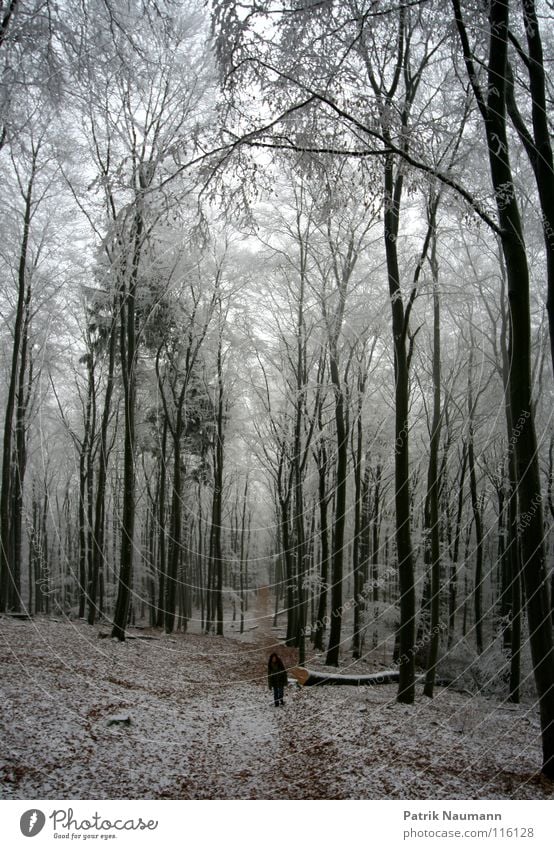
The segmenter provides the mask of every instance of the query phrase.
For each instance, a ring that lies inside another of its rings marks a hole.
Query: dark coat
[[[281,659],[276,654],[275,657],[270,657],[268,664],[268,683],[269,689],[276,688],[285,688],[287,684],[287,673],[284,665]]]

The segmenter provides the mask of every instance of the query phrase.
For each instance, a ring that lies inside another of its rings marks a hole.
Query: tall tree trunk
[[[216,623],[216,634],[223,637],[223,556],[221,536],[222,526],[222,517],[225,421],[224,393],[222,363],[222,341],[220,335],[218,344],[217,361],[217,390],[215,427],[213,452],[214,466],[214,485],[212,507],[211,542],[212,573],[214,580],[214,611]]]
[[[50,612],[50,593],[51,581],[50,566],[51,560],[49,554],[47,523],[49,505],[48,484],[45,477],[44,486],[44,493],[42,507],[42,512],[40,526],[41,551],[40,568],[40,578],[41,610],[48,615]]]
[[[120,302],[120,354],[123,383],[124,417],[123,497],[121,535],[120,567],[117,598],[113,622],[112,636],[123,642],[128,619],[131,594],[135,517],[135,459],[134,455],[136,407],[136,301],[140,256],[142,244],[143,224],[142,215],[140,209],[135,213],[132,266],[128,287],[122,282]]]
[[[474,426],[475,404],[473,397],[472,387],[473,338],[472,336],[468,373],[468,436],[467,440],[468,462],[471,502],[475,532],[475,567],[474,590],[474,625],[477,651],[480,655],[483,651],[483,626],[482,603],[483,568],[483,538],[482,517],[477,488],[474,445]]]
[[[28,285],[25,303],[25,313],[18,381],[17,401],[15,416],[14,443],[13,484],[11,491],[13,500],[12,509],[12,535],[13,543],[10,547],[13,559],[13,579],[9,603],[10,609],[17,611],[21,609],[22,542],[23,498],[23,492],[27,461],[27,425],[26,418],[32,390],[33,380],[33,362],[28,353],[29,347],[29,338],[31,287]]]
[[[167,445],[168,423],[165,416],[162,428],[162,436],[159,473],[158,527],[158,600],[156,618],[156,626],[161,629],[165,624],[166,598],[166,496],[167,474]],[[201,536],[201,526],[198,532]]]
[[[285,576],[286,590],[285,597],[286,601],[287,617],[286,644],[290,646],[294,645],[296,641],[297,628],[296,626],[297,606],[295,602],[296,589],[290,525],[290,498],[279,495],[280,511],[280,526],[282,550],[285,564]]]
[[[105,557],[105,503],[109,456],[108,431],[111,411],[114,383],[115,359],[117,334],[116,333],[116,318],[117,302],[115,298],[112,307],[112,319],[110,327],[108,347],[108,369],[100,429],[99,454],[94,512],[93,555],[92,575],[89,593],[89,600],[88,621],[90,625],[94,624],[98,610],[97,600],[98,596],[100,575],[103,569]]]
[[[508,0],[491,0],[489,13],[490,25],[487,97],[486,103],[477,86],[477,78],[458,0],[452,0],[468,73],[482,114],[487,137],[491,178],[495,192],[502,247],[506,269],[512,336],[509,389],[513,428],[511,439],[515,446],[515,453],[519,516],[528,520],[521,524],[520,544],[527,605],[531,652],[540,709],[543,756],[542,771],[548,778],[554,778],[554,649],[550,617],[545,556],[543,514],[531,385],[531,333],[529,291],[529,275],[524,237],[509,159],[506,125],[506,88],[509,4]]]
[[[370,547],[370,533],[371,535],[371,576],[372,600],[374,607],[374,625],[372,641],[373,648],[377,647],[379,639],[378,627],[379,613],[380,589],[379,566],[379,545],[381,514],[381,483],[382,469],[381,464],[377,463],[374,475],[373,496],[371,506],[370,502],[369,467],[366,468],[365,499],[367,503],[365,510],[367,527],[364,531],[364,538],[367,533],[367,541],[363,545],[369,554]]]
[[[329,573],[329,544],[328,511],[327,475],[328,466],[327,451],[323,433],[322,402],[319,402],[317,415],[320,438],[316,456],[318,472],[318,496],[319,518],[320,550],[320,579],[314,638],[314,648],[319,651],[323,651],[323,637],[325,629],[325,620],[327,608],[327,600]]]
[[[87,538],[87,599],[90,610],[91,599],[90,594],[93,582],[94,570],[94,471],[93,452],[96,433],[96,396],[94,355],[91,348],[87,361],[88,382],[90,398],[90,414],[89,437],[86,448],[86,516]],[[85,613],[83,610],[83,618]]]
[[[554,164],[549,122],[549,107],[547,103],[546,80],[540,24],[534,0],[522,0],[521,6],[528,50],[528,55],[523,59],[529,78],[529,88],[532,125],[532,131],[528,128],[519,111],[515,96],[512,69],[507,65],[507,74],[506,103],[508,112],[532,166],[535,176],[540,206],[546,258],[547,284],[546,306],[549,325],[551,363],[554,370]]]
[[[176,421],[173,431],[173,471],[171,509],[170,530],[166,583],[165,606],[165,633],[172,633],[174,628],[177,598],[177,586],[181,556],[182,497],[181,445],[183,425],[181,405],[176,412]]]
[[[0,491],[0,613],[7,609],[9,598],[16,594],[13,584],[12,565],[10,561],[11,490],[12,476],[11,470],[13,426],[20,362],[21,346],[25,315],[25,303],[27,286],[29,238],[33,206],[33,192],[37,166],[38,150],[34,147],[32,158],[30,175],[24,196],[23,230],[19,258],[17,279],[18,287],[11,361],[8,382],[4,421],[2,460],[2,473]]]
[[[243,505],[241,522],[239,559],[240,569],[240,633],[244,633],[244,621],[246,594],[248,590],[247,581],[247,569],[249,553],[251,515],[248,511],[248,492],[249,482],[247,477],[245,483],[243,498]]]
[[[90,370],[87,370],[87,394],[85,403],[83,428],[83,437],[79,446],[79,503],[78,510],[79,532],[79,618],[84,618],[86,607],[88,584],[88,571],[90,538],[87,528],[88,524],[87,518],[89,514],[87,506],[90,495],[88,484],[90,470],[91,438],[92,440],[91,429],[92,387],[90,377]],[[89,353],[87,357],[93,356]]]
[[[396,548],[397,552],[400,596],[399,654],[399,684],[397,700],[402,703],[413,703],[415,696],[415,656],[414,652],[416,607],[415,603],[414,564],[411,534],[411,518],[409,456],[409,361],[406,343],[407,328],[401,290],[397,248],[400,200],[402,189],[401,175],[394,180],[394,158],[388,154],[385,163],[385,197],[384,232],[390,300],[391,305],[395,371],[395,441],[394,445],[395,463]]]
[[[513,422],[509,390],[510,366],[512,355],[512,331],[505,299],[505,271],[501,268],[502,298],[502,323],[500,341],[502,365],[502,375],[505,402],[504,407],[508,444],[507,458],[508,474],[508,489],[505,500],[506,506],[506,541],[503,564],[507,574],[507,586],[509,590],[509,615],[510,659],[509,702],[520,703],[521,655],[521,628],[522,610],[521,587],[521,562],[518,529],[517,488],[517,474],[513,438]]]
[[[306,255],[300,225],[300,214],[297,212],[298,234],[300,249],[300,267],[296,335],[296,357],[295,372],[296,382],[293,462],[294,470],[294,522],[296,569],[296,579],[297,583],[296,594],[298,608],[296,618],[296,641],[298,649],[298,661],[301,666],[305,663],[305,645],[308,602],[306,582],[306,570],[307,557],[305,541],[304,512],[303,477],[304,470],[302,440],[303,430],[306,376],[305,351],[304,303]]]
[[[433,408],[430,441],[430,449],[425,510],[425,525],[427,556],[431,574],[430,581],[431,591],[430,616],[430,640],[424,688],[424,696],[433,697],[434,685],[440,638],[440,578],[441,570],[439,516],[439,491],[440,487],[438,458],[440,443],[442,416],[441,403],[441,354],[440,309],[435,223],[436,205],[430,223],[433,228],[432,247],[430,259],[433,281],[433,356],[432,367],[433,389]]]
[[[331,617],[329,641],[326,659],[326,665],[338,666],[339,662],[342,617],[344,538],[346,511],[347,468],[348,460],[348,430],[346,424],[346,415],[343,390],[341,385],[336,351],[330,353],[330,373],[335,395],[335,422],[337,445],[335,510],[333,526],[331,596]]]
[[[450,555],[451,563],[449,579],[449,609],[448,632],[448,645],[451,646],[454,638],[457,603],[458,571],[458,567],[464,500],[464,487],[467,468],[467,440],[464,440],[462,446],[462,453],[460,467],[456,513],[452,547]]]
[[[362,417],[363,401],[365,390],[366,374],[358,374],[358,403],[356,425],[356,445],[354,453],[354,482],[355,486],[354,503],[353,573],[354,581],[354,617],[352,654],[354,659],[360,659],[362,646],[363,600],[362,593],[364,580],[362,558],[362,479],[363,434]]]

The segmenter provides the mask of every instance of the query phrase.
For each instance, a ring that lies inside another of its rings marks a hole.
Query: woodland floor
[[[478,696],[438,689],[433,701],[419,694],[412,707],[395,703],[396,686],[287,688],[284,708],[274,709],[266,678],[267,649],[275,643],[270,616],[264,619],[267,601],[262,592],[258,602],[258,623],[241,638],[178,634],[169,637],[145,630],[134,633],[157,639],[120,642],[97,638],[103,627],[46,618],[26,622],[0,617],[0,740],[0,799],[494,799],[554,799],[554,785],[539,776],[540,746],[538,711],[532,704],[506,705]],[[132,724],[108,726],[109,717],[128,712]],[[278,648],[288,663],[295,664],[294,651]]]

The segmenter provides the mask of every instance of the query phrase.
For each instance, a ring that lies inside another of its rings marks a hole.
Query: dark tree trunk
[[[505,402],[504,406],[508,445],[507,457],[508,475],[508,489],[505,499],[505,521],[506,541],[503,568],[506,572],[507,587],[509,591],[509,598],[507,602],[509,618],[509,624],[505,629],[510,641],[510,675],[508,700],[518,704],[520,700],[521,659],[521,626],[522,610],[521,587],[521,562],[518,533],[517,488],[517,476],[514,445],[512,440],[513,426],[509,389],[510,367],[512,356],[512,332],[508,317],[508,310],[505,303],[505,279],[502,273],[502,324],[500,341],[502,364],[502,374]]]
[[[45,478],[44,485],[44,493],[42,507],[42,512],[40,526],[40,544],[41,548],[40,569],[40,580],[39,578],[41,601],[41,610],[48,615],[50,612],[50,599],[51,577],[49,550],[47,526],[47,520],[49,509],[48,485]]]
[[[90,397],[90,411],[89,436],[86,447],[86,490],[87,564],[87,589],[86,593],[89,609],[91,605],[91,591],[94,578],[94,473],[93,452],[96,435],[96,396],[94,355],[91,349],[87,359],[88,389]]]
[[[438,457],[439,453],[442,417],[441,404],[441,354],[440,309],[437,260],[436,255],[436,234],[433,232],[430,262],[433,278],[433,363],[432,367],[433,385],[433,408],[430,441],[430,449],[425,510],[426,556],[431,573],[430,582],[431,591],[430,614],[430,639],[424,690],[424,696],[433,697],[434,686],[440,639],[440,575],[441,571],[439,517],[439,492],[440,486]],[[434,231],[436,207],[435,205],[430,223]]]
[[[448,645],[451,646],[454,638],[456,612],[457,608],[458,566],[460,544],[464,498],[464,487],[467,468],[467,441],[464,440],[462,446],[456,514],[452,548],[451,551],[451,565],[449,579],[449,609],[448,632]]]
[[[374,606],[374,624],[372,642],[373,648],[378,647],[379,637],[378,621],[379,617],[380,585],[381,579],[379,575],[379,553],[381,510],[381,483],[382,469],[381,464],[377,463],[374,475],[373,493],[372,504],[370,505],[369,467],[366,467],[366,475],[364,499],[366,503],[364,510],[366,515],[365,522],[367,527],[363,529],[364,551],[364,561],[371,548],[371,595]],[[366,580],[369,575],[365,574]]]
[[[468,72],[482,114],[487,136],[491,177],[496,196],[501,241],[506,270],[512,334],[509,391],[513,428],[511,439],[515,448],[522,568],[525,585],[531,652],[540,710],[543,754],[542,772],[549,778],[554,778],[554,649],[550,617],[545,556],[543,514],[531,385],[531,332],[529,290],[529,275],[524,237],[509,159],[506,126],[506,89],[509,5],[508,0],[491,0],[489,13],[490,27],[487,98],[486,103],[476,85],[477,79],[458,0],[453,2]]]
[[[168,425],[167,418],[164,417],[160,458],[159,479],[158,524],[158,600],[156,618],[156,624],[158,628],[163,628],[165,620],[166,604],[166,591],[166,502],[167,466],[167,443]],[[199,535],[202,529],[199,528]]]
[[[529,78],[529,89],[532,124],[532,131],[528,128],[519,111],[514,94],[513,74],[508,64],[507,69],[506,105],[512,122],[526,151],[535,175],[540,206],[546,257],[547,279],[547,293],[546,304],[549,326],[551,364],[554,369],[554,165],[549,122],[549,106],[547,102],[546,81],[540,23],[537,14],[534,0],[523,0],[521,6],[529,56],[525,58],[525,65]]]
[[[224,393],[222,363],[221,336],[220,336],[217,357],[217,383],[218,389],[213,453],[214,469],[214,485],[212,505],[211,546],[212,570],[214,594],[214,611],[216,623],[216,634],[223,637],[223,557],[221,536],[222,524],[222,514],[225,424]]]
[[[175,625],[175,620],[177,597],[177,587],[181,554],[182,502],[182,469],[181,446],[183,425],[182,404],[176,411],[176,420],[173,431],[173,470],[171,506],[170,532],[166,581],[165,610],[165,633],[172,633]]]
[[[94,512],[93,557],[92,575],[89,593],[89,602],[88,621],[90,625],[94,624],[99,609],[97,603],[100,576],[102,572],[105,558],[105,504],[109,454],[108,434],[114,383],[115,358],[116,346],[116,319],[117,299],[112,306],[112,319],[110,329],[108,347],[108,368],[103,408],[100,429],[99,454]]]
[[[503,645],[506,649],[510,643],[510,631],[509,622],[511,615],[511,585],[509,563],[508,534],[508,502],[506,498],[507,485],[504,476],[504,469],[495,484],[498,508],[497,537],[498,535],[497,550],[498,576],[498,616],[499,626],[503,635]]]
[[[336,354],[330,353],[330,372],[335,394],[335,421],[337,444],[335,511],[333,527],[333,537],[331,603],[331,617],[329,641],[326,659],[326,665],[338,666],[339,662],[342,617],[344,536],[346,512],[346,496],[348,452],[348,430],[346,424],[346,412],[344,406],[344,394],[341,386],[337,359]]]
[[[513,550],[510,555],[511,575],[511,608],[510,631],[511,640],[509,692],[508,699],[514,703],[520,703],[521,661],[521,625],[522,613],[521,580],[519,565],[520,561],[518,547],[517,528],[513,527],[511,534],[513,541]],[[517,525],[516,497],[512,494],[513,507],[510,511],[510,521]]]
[[[327,609],[327,602],[329,571],[329,542],[327,481],[328,463],[325,439],[323,435],[322,405],[321,402],[318,406],[318,425],[320,437],[316,458],[318,473],[318,496],[319,518],[320,552],[320,582],[317,606],[314,639],[314,648],[319,651],[323,651],[323,637],[325,629],[325,620]]]
[[[38,151],[34,148],[31,166],[31,172],[24,198],[23,231],[18,264],[18,287],[11,360],[4,417],[2,464],[2,474],[0,492],[0,613],[7,609],[9,598],[15,596],[16,590],[13,585],[12,568],[9,558],[11,530],[11,494],[12,472],[11,468],[13,427],[19,371],[21,367],[20,359],[25,313],[25,305],[27,285],[29,239],[33,205],[33,191],[37,165]]]
[[[373,489],[373,500],[371,514],[371,570],[372,592],[372,600],[376,603],[380,600],[379,569],[379,533],[381,517],[381,484],[382,468],[380,463],[378,463],[375,470],[375,477]],[[367,487],[367,496],[369,500],[369,481]]]
[[[295,594],[296,588],[294,570],[294,558],[292,548],[290,521],[291,484],[290,472],[287,461],[285,438],[279,444],[279,456],[277,472],[277,496],[278,506],[279,540],[280,548],[284,562],[285,599],[287,616],[286,635],[285,641],[287,646],[295,645],[297,632],[296,621],[297,607],[295,603]]]
[[[87,393],[84,412],[83,437],[79,447],[79,505],[78,509],[79,531],[79,618],[84,618],[85,614],[89,581],[88,576],[90,537],[88,530],[88,521],[89,511],[87,507],[90,497],[90,488],[88,484],[91,467],[90,459],[92,434],[91,435],[92,420],[91,416],[93,388],[91,378],[91,368],[87,367]],[[93,355],[89,352],[86,356],[87,360]]]
[[[397,552],[400,596],[399,653],[399,679],[398,702],[413,704],[415,696],[415,659],[414,648],[416,607],[415,603],[414,566],[411,536],[411,514],[409,460],[409,363],[406,339],[405,313],[402,299],[396,240],[398,235],[400,201],[402,184],[400,175],[395,181],[393,176],[394,160],[392,156],[387,156],[385,166],[385,195],[384,232],[390,300],[391,304],[395,370],[395,441],[394,445],[395,463],[396,548]]]
[[[472,372],[472,363],[473,347],[470,353],[470,359],[468,379],[468,403],[469,425],[467,447],[471,502],[472,508],[475,532],[475,567],[474,590],[474,625],[477,651],[480,655],[483,651],[483,626],[482,603],[483,568],[483,539],[482,518],[477,489],[474,446],[474,417],[475,407],[471,390]]]
[[[247,579],[248,573],[247,569],[248,565],[251,515],[248,510],[248,494],[249,482],[247,477],[244,490],[243,499],[243,505],[241,521],[239,561],[240,567],[239,582],[240,604],[240,633],[244,633],[244,618],[246,606],[246,594],[248,590]]]
[[[140,210],[135,214],[132,268],[128,287],[122,284],[120,302],[120,349],[123,384],[124,416],[123,502],[122,511],[120,567],[117,598],[111,636],[124,641],[129,614],[133,565],[133,555],[135,520],[135,459],[134,455],[136,407],[136,299],[143,228],[142,216]]]
[[[15,417],[13,479],[12,494],[13,501],[12,508],[12,558],[13,580],[9,602],[10,609],[18,612],[21,608],[21,589],[22,549],[23,491],[27,460],[27,427],[26,418],[31,395],[33,380],[33,363],[28,353],[29,347],[29,336],[31,287],[28,285],[25,303],[25,314],[18,381],[17,403]]]
[[[355,486],[354,503],[353,573],[354,581],[354,617],[352,654],[354,659],[361,658],[362,640],[363,609],[363,598],[362,593],[364,581],[362,557],[362,467],[363,445],[363,432],[362,419],[363,399],[365,391],[365,374],[360,374],[358,380],[358,404],[356,426],[356,445],[354,453],[354,482]]]
[[[202,503],[201,482],[198,480],[197,534],[198,534],[197,557],[198,587],[199,598],[201,613],[201,629],[204,630],[206,622],[206,604],[205,587],[204,564],[204,541],[203,518]]]
[[[549,451],[549,466],[547,486],[547,501],[552,521],[554,519],[554,502],[553,493],[554,471],[554,434],[552,434],[550,438]],[[552,623],[554,627],[554,570],[551,576],[550,594]]]

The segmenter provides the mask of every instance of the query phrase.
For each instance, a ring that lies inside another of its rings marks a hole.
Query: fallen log
[[[107,726],[109,727],[113,725],[120,725],[131,726],[131,718],[129,714],[122,713],[109,717],[107,721]]]
[[[311,670],[301,667],[295,667],[288,670],[290,675],[291,674],[301,686],[332,685],[363,686],[372,686],[399,682],[399,674],[398,670],[392,670],[368,674],[351,675],[336,673],[328,673],[324,671],[317,671]]]

